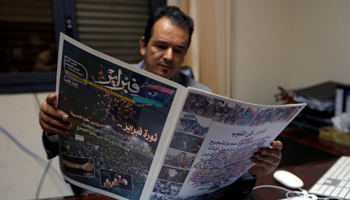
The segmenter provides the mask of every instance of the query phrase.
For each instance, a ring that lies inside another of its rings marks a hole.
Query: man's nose
[[[164,54],[164,59],[168,60],[172,60],[173,58],[173,49],[169,47],[170,48],[167,48]]]

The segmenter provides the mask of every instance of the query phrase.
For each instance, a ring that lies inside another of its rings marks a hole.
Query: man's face
[[[221,121],[222,115],[221,113],[217,112],[213,115],[213,121],[218,121],[216,122]]]
[[[172,79],[175,75],[181,66],[183,62],[185,56],[187,52],[187,47],[189,40],[189,32],[187,28],[178,27],[172,24],[170,20],[165,17],[158,20],[154,25],[151,37],[147,45],[144,37],[141,38],[140,43],[140,53],[144,56],[145,66],[145,70],[151,72],[168,79]]]

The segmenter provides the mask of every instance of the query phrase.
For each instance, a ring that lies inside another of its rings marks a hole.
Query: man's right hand
[[[47,96],[47,97],[45,101],[41,104],[40,109],[39,118],[39,122],[43,130],[49,133],[56,134],[68,134],[70,129],[71,129],[71,125],[68,121],[69,117],[69,115],[56,107],[56,102],[57,98],[56,94],[52,93]]]

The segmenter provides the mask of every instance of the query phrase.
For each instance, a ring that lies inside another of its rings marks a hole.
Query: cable
[[[254,187],[253,190],[266,187],[272,188],[279,189],[286,191],[287,191],[286,196],[287,199],[291,199],[292,198],[288,195],[293,193],[300,196],[302,196],[309,197],[304,195],[306,194],[307,196],[307,191],[302,189],[303,188],[298,188],[302,191],[301,192],[289,190],[285,188],[277,186],[271,185],[262,185],[260,186]]]
[[[41,180],[38,186],[37,190],[36,199],[38,199],[41,189],[43,182],[43,181],[45,178],[48,172],[48,169],[52,167],[51,166],[52,160],[50,159],[46,166],[45,170],[42,175]],[[41,104],[37,93],[34,93],[35,100],[38,106],[38,110],[40,110],[40,106]],[[64,182],[65,186],[66,185],[70,191],[74,193],[70,186],[66,183],[66,181],[62,178]],[[60,175],[59,177],[61,177]]]
[[[43,182],[43,181],[45,178],[47,174],[49,167],[51,166],[52,160],[50,159],[48,164],[46,165],[45,170],[42,175],[41,179],[37,188],[36,196],[35,199],[38,199],[39,197],[39,196]],[[40,104],[41,106],[39,98],[37,94],[38,93],[34,93],[35,100],[38,106],[38,109],[39,111],[40,109]],[[40,115],[40,111],[39,112]]]
[[[257,186],[253,188],[253,190],[261,188],[268,187],[272,188],[279,189],[289,192],[294,192],[292,191],[282,187],[271,185],[260,185],[262,186]]]
[[[54,171],[55,173],[65,185],[69,190],[70,191],[74,194],[74,193],[70,187],[63,178],[57,170],[49,164],[49,162],[44,159],[26,147],[22,144],[10,133],[4,128],[0,125],[0,129],[11,139],[21,148],[28,153],[34,157],[41,161],[46,165],[48,165],[50,169]]]
[[[297,188],[302,191],[299,191],[301,192],[289,190],[285,188],[277,186],[271,185],[260,185],[262,186],[257,186],[253,188],[253,190],[261,188],[271,188],[280,189],[288,192],[286,194],[287,199],[292,199],[292,197],[289,197],[289,194],[294,193],[300,196],[303,196],[309,198],[313,200],[331,200],[328,198],[339,200],[344,200],[339,198],[333,197],[328,197],[320,198],[313,194],[309,194],[308,191],[301,188]]]
[[[36,99],[37,104],[39,107],[40,108],[41,103],[40,103],[37,93],[34,93],[35,101]]]
[[[38,186],[36,194],[35,199],[38,199],[39,197],[39,196],[43,182],[50,167],[52,162],[51,158],[45,168],[45,170],[42,175],[41,179]]]

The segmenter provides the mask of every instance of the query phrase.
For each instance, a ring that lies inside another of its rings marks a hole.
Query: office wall
[[[295,0],[295,7],[294,50],[293,61],[293,74],[291,87],[299,87],[327,80],[334,80],[350,84],[349,74],[350,76],[350,18],[350,1],[346,0],[338,0],[334,1],[322,0]]]
[[[231,34],[232,44],[230,52],[232,56],[230,65],[231,69],[232,97],[240,100],[265,104],[274,104],[274,95],[280,93],[276,86],[281,86],[287,89],[295,89],[308,86],[329,80],[349,83],[348,78],[350,71],[350,44],[350,28],[349,24],[350,18],[350,1],[346,0],[331,1],[327,0],[291,0],[287,1],[275,0],[236,0],[231,2],[232,26]],[[180,6],[185,0],[169,0],[168,3]]]
[[[231,34],[235,39],[235,61],[232,66],[233,70],[232,79],[234,80],[233,97],[245,101],[268,104],[274,103],[274,94],[278,93],[277,86],[279,85],[289,89],[304,87],[330,80],[349,83],[350,65],[350,28],[349,24],[350,18],[350,1],[346,0],[329,1],[325,0],[297,0],[291,1],[269,0],[260,1],[256,0],[235,0],[235,16],[234,22],[235,31]]]
[[[293,61],[292,57],[293,53],[293,16],[294,1],[266,0],[262,1],[256,0],[236,0],[233,11],[234,13],[234,18],[233,22],[234,30],[232,34],[234,38],[234,59],[232,65],[233,93],[233,98],[254,103],[269,104],[274,104],[274,94],[278,93],[277,86],[282,86],[289,88],[292,84]]]
[[[37,192],[40,187],[41,180],[47,166],[38,159],[28,153],[19,146],[5,134],[4,129],[15,138],[30,151],[46,161],[46,154],[43,148],[41,138],[42,130],[38,122],[39,110],[39,104],[44,101],[46,97],[49,93],[26,93],[24,94],[0,94],[0,153],[0,200],[9,200],[36,199],[37,193],[40,199],[64,196],[69,196],[73,194],[61,180],[53,170],[49,170],[43,180],[40,192]],[[59,165],[57,157],[52,160],[51,166],[59,172]]]

